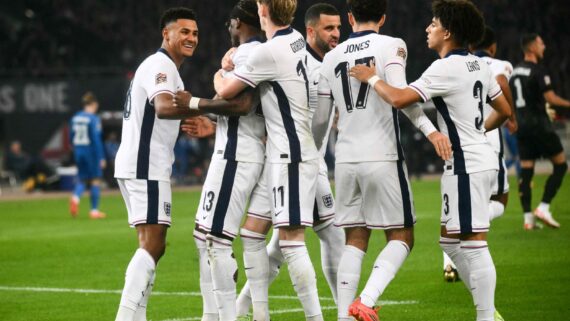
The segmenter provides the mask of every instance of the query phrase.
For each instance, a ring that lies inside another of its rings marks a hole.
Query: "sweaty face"
[[[335,48],[338,44],[340,36],[340,31],[341,25],[340,16],[334,15],[327,15],[321,14],[319,20],[314,28],[316,37],[316,44],[321,51],[325,53]]]
[[[192,56],[198,44],[198,28],[195,20],[183,19],[178,19],[177,21],[169,24],[166,28],[168,29],[167,38],[168,45],[171,49],[173,54],[179,56],[188,57]]]
[[[426,29],[427,36],[427,40],[428,48],[438,51],[437,50],[442,47],[445,39],[445,37],[448,31],[442,26],[440,20],[434,17],[431,22]]]

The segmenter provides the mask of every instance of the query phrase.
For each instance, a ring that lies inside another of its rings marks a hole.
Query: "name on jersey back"
[[[478,71],[480,70],[480,67],[478,61],[468,61],[467,63],[466,61],[467,68],[469,72]]]
[[[348,45],[344,53],[347,54],[347,53],[351,53],[369,48],[370,40],[369,40],[356,44],[352,44]]]

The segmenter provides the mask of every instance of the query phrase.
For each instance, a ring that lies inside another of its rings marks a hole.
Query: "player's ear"
[[[236,29],[239,29],[241,26],[241,20],[238,18],[236,18]]]
[[[355,22],[354,16],[353,16],[351,12],[348,12],[348,20],[350,25],[353,26],[354,26]]]
[[[384,14],[379,22],[379,27],[381,27],[385,24],[386,18],[387,17],[386,14]]]
[[[162,33],[163,39],[166,39],[164,40],[169,41],[169,37],[168,32],[169,32],[168,27],[164,27],[166,28],[163,28]]]

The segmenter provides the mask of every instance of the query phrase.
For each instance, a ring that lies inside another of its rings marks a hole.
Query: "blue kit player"
[[[90,187],[91,205],[90,218],[95,219],[105,218],[106,215],[98,210],[100,195],[100,186],[102,174],[102,170],[106,165],[101,133],[101,122],[99,118],[96,114],[99,105],[96,97],[90,92],[86,92],[82,98],[83,110],[76,113],[71,120],[71,140],[74,151],[74,157],[78,170],[78,175],[79,179],[76,185],[72,196],[70,200],[70,212],[73,217],[77,216],[79,208],[80,198],[87,185]]]

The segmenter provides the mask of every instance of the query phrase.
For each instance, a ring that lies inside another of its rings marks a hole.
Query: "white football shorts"
[[[262,171],[263,164],[256,163],[240,162],[222,159],[213,159],[210,164],[205,182],[203,187],[195,221],[197,227],[213,235],[233,239],[237,236],[246,207],[248,198],[249,198],[255,185],[259,179]]]
[[[127,208],[129,224],[133,227],[142,224],[154,224],[171,225],[171,205],[172,199],[170,182],[140,179],[123,179],[117,178],[118,184]]]
[[[489,230],[490,223],[489,214],[489,200],[491,196],[491,188],[497,176],[497,170],[488,170],[480,172],[468,174],[448,175],[443,175],[441,181],[442,208],[441,211],[441,225],[446,227],[447,233],[452,234],[461,234],[485,232]]]
[[[404,161],[385,161],[381,162],[337,163],[335,168],[336,188],[336,204],[335,225],[343,228],[356,227],[366,227],[372,229],[391,229],[409,227],[413,227],[416,221],[412,193]]]

